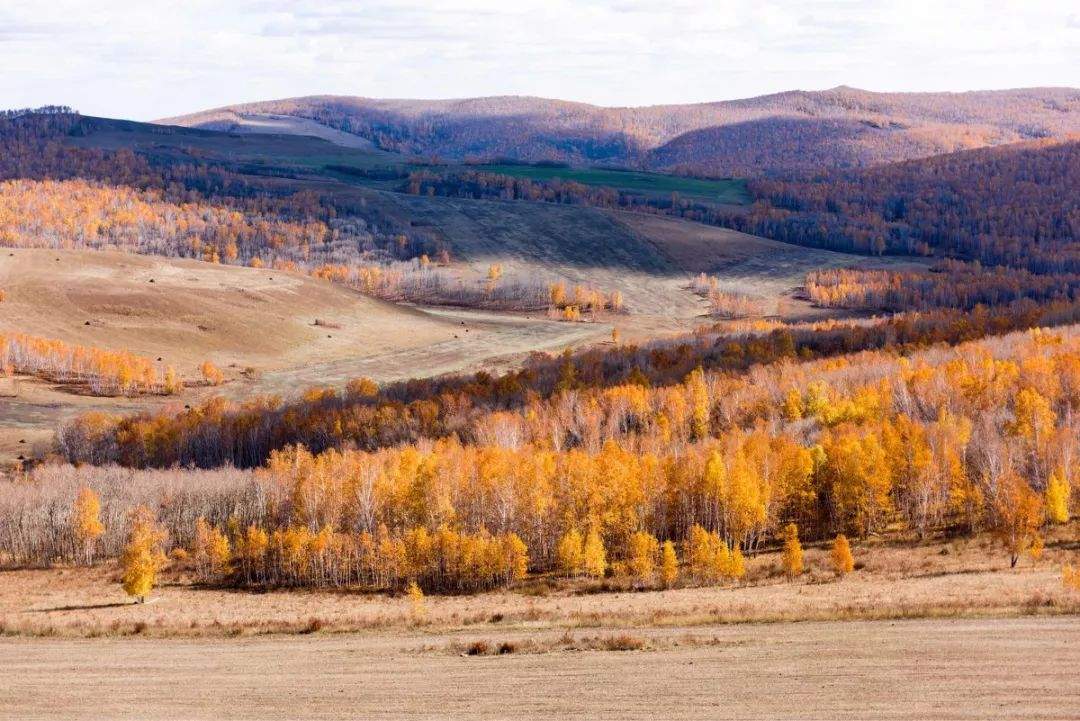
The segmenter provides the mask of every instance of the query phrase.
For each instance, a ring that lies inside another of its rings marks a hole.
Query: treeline
[[[1080,303],[1039,304],[1023,301],[991,311],[982,307],[969,311],[943,310],[899,316],[867,323],[824,323],[807,326],[730,334],[723,332],[704,333],[673,341],[659,341],[643,346],[626,345],[588,350],[573,356],[537,357],[521,369],[496,377],[483,372],[468,376],[420,379],[393,384],[373,392],[372,384],[358,380],[341,393],[329,388],[309,390],[302,399],[287,402],[275,397],[258,397],[241,404],[216,398],[177,414],[137,415],[121,418],[76,419],[61,430],[61,451],[71,462],[110,461],[133,467],[197,466],[207,468],[228,464],[247,468],[263,464],[272,451],[299,443],[314,451],[351,446],[368,450],[454,435],[467,439],[482,431],[488,413],[518,409],[540,402],[556,403],[570,391],[583,400],[618,385],[667,386],[678,383],[697,367],[727,374],[740,373],[757,365],[797,359],[806,360],[884,348],[906,352],[937,343],[956,343],[1024,328],[1080,322]],[[574,445],[584,441],[575,431],[565,441]],[[563,412],[571,415],[577,406],[569,406]]]
[[[0,552],[7,563],[47,563],[80,550],[76,488],[86,485],[100,498],[103,517],[121,519],[137,505],[153,509],[178,557],[193,556],[206,581],[245,585],[339,585],[397,589],[412,581],[432,591],[475,590],[520,580],[526,573],[625,574],[653,584],[662,565],[674,563],[678,576],[696,582],[739,578],[742,555],[779,542],[793,523],[805,538],[860,537],[902,527],[916,533],[993,531],[1014,563],[1023,552],[1039,553],[1043,526],[1069,520],[1080,463],[1080,331],[1072,326],[1056,332],[1039,330],[902,356],[883,351],[818,361],[775,364],[738,376],[696,370],[677,385],[653,388],[634,383],[590,391],[567,392],[517,410],[486,413],[468,433],[371,451],[330,449],[317,455],[295,445],[272,453],[265,466],[250,475],[234,470],[207,472],[130,472],[113,468],[41,466],[0,491]],[[112,531],[92,540],[95,548],[110,556],[122,538]]]
[[[1023,269],[1000,266],[984,268],[981,264],[947,260],[932,267],[929,272],[873,269],[827,269],[811,271],[806,277],[805,286],[808,296],[815,304],[826,307],[879,311],[897,311],[946,307],[970,309],[978,305],[1000,306],[1024,299],[1040,302],[1074,301],[1080,298],[1080,274],[1039,275]]]
[[[0,332],[0,373],[7,375],[18,373],[36,376],[51,381],[80,387],[95,395],[108,396],[150,394],[175,394],[183,390],[183,381],[174,368],[155,363],[152,359],[125,351],[114,351],[68,343],[63,341],[24,334]]]
[[[745,217],[731,216],[728,221],[737,229],[796,244],[866,253],[920,254],[978,260],[987,265],[1008,265],[1039,273],[1080,273],[1080,142],[1042,141],[949,154],[846,173],[829,174],[812,180],[756,180],[748,187],[759,201]]]

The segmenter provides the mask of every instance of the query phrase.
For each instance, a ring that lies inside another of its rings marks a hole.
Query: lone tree
[[[157,575],[166,562],[166,558],[162,548],[166,533],[159,526],[153,513],[144,506],[139,506],[131,513],[131,527],[126,545],[121,556],[122,576],[122,587],[127,594],[136,598],[142,604],[156,583]]]
[[[79,492],[76,498],[73,509],[72,528],[76,543],[80,548],[83,561],[88,565],[92,565],[94,552],[97,540],[104,532],[105,528],[100,519],[101,502],[98,496],[90,487],[83,487]]]
[[[220,385],[224,379],[224,375],[221,370],[210,361],[206,359],[200,367],[200,371],[205,381],[208,385],[215,386]]]
[[[784,543],[782,555],[782,565],[784,570],[791,579],[801,574],[803,570],[803,551],[799,539],[797,526],[793,523],[789,523],[783,530]]]
[[[854,570],[854,561],[849,542],[845,535],[839,533],[834,540],[830,554],[830,560],[833,568],[838,576],[842,576]]]

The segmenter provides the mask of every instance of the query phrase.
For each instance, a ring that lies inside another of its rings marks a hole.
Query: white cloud
[[[794,88],[820,88],[844,84],[883,90],[933,90],[1080,84],[1080,26],[1073,2],[842,0],[685,0],[663,3],[634,0],[445,0],[441,2],[237,0],[145,0],[138,2],[63,0],[5,0],[0,9],[0,104],[8,107],[65,102],[92,114],[152,118],[241,101],[319,93],[354,94],[381,97],[455,97],[496,94],[528,94],[621,105],[718,100]]]

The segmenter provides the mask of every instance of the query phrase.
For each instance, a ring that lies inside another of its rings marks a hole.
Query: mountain
[[[843,86],[823,91],[793,91],[741,100],[699,104],[617,108],[530,97],[494,97],[454,100],[387,100],[340,96],[315,96],[236,105],[158,121],[165,124],[249,132],[267,119],[300,118],[367,139],[380,148],[405,154],[460,159],[507,158],[526,161],[554,160],[574,163],[624,165],[659,170],[749,176],[866,166],[1000,144],[1080,133],[1080,89],[1042,88],[958,93],[877,93]]]

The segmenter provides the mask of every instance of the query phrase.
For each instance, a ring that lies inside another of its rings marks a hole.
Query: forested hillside
[[[963,93],[877,93],[846,87],[817,92],[794,91],[743,100],[699,104],[634,108],[609,108],[537,98],[501,97],[454,100],[384,100],[337,96],[319,96],[237,105],[160,122],[227,130],[245,116],[288,115],[309,119],[369,139],[383,149],[406,154],[456,159],[509,157],[521,160],[562,160],[581,163],[597,162],[721,175],[751,175],[815,171],[825,168],[858,167],[979,147],[1080,132],[1080,90],[1055,88]]]
[[[790,242],[868,253],[901,253],[957,257],[1025,268],[1038,273],[1076,273],[1080,267],[1080,142],[1047,140],[945,155],[854,172],[828,174],[804,181],[762,180],[751,184],[752,192],[760,201],[744,219],[729,215],[731,222],[743,229]]]

